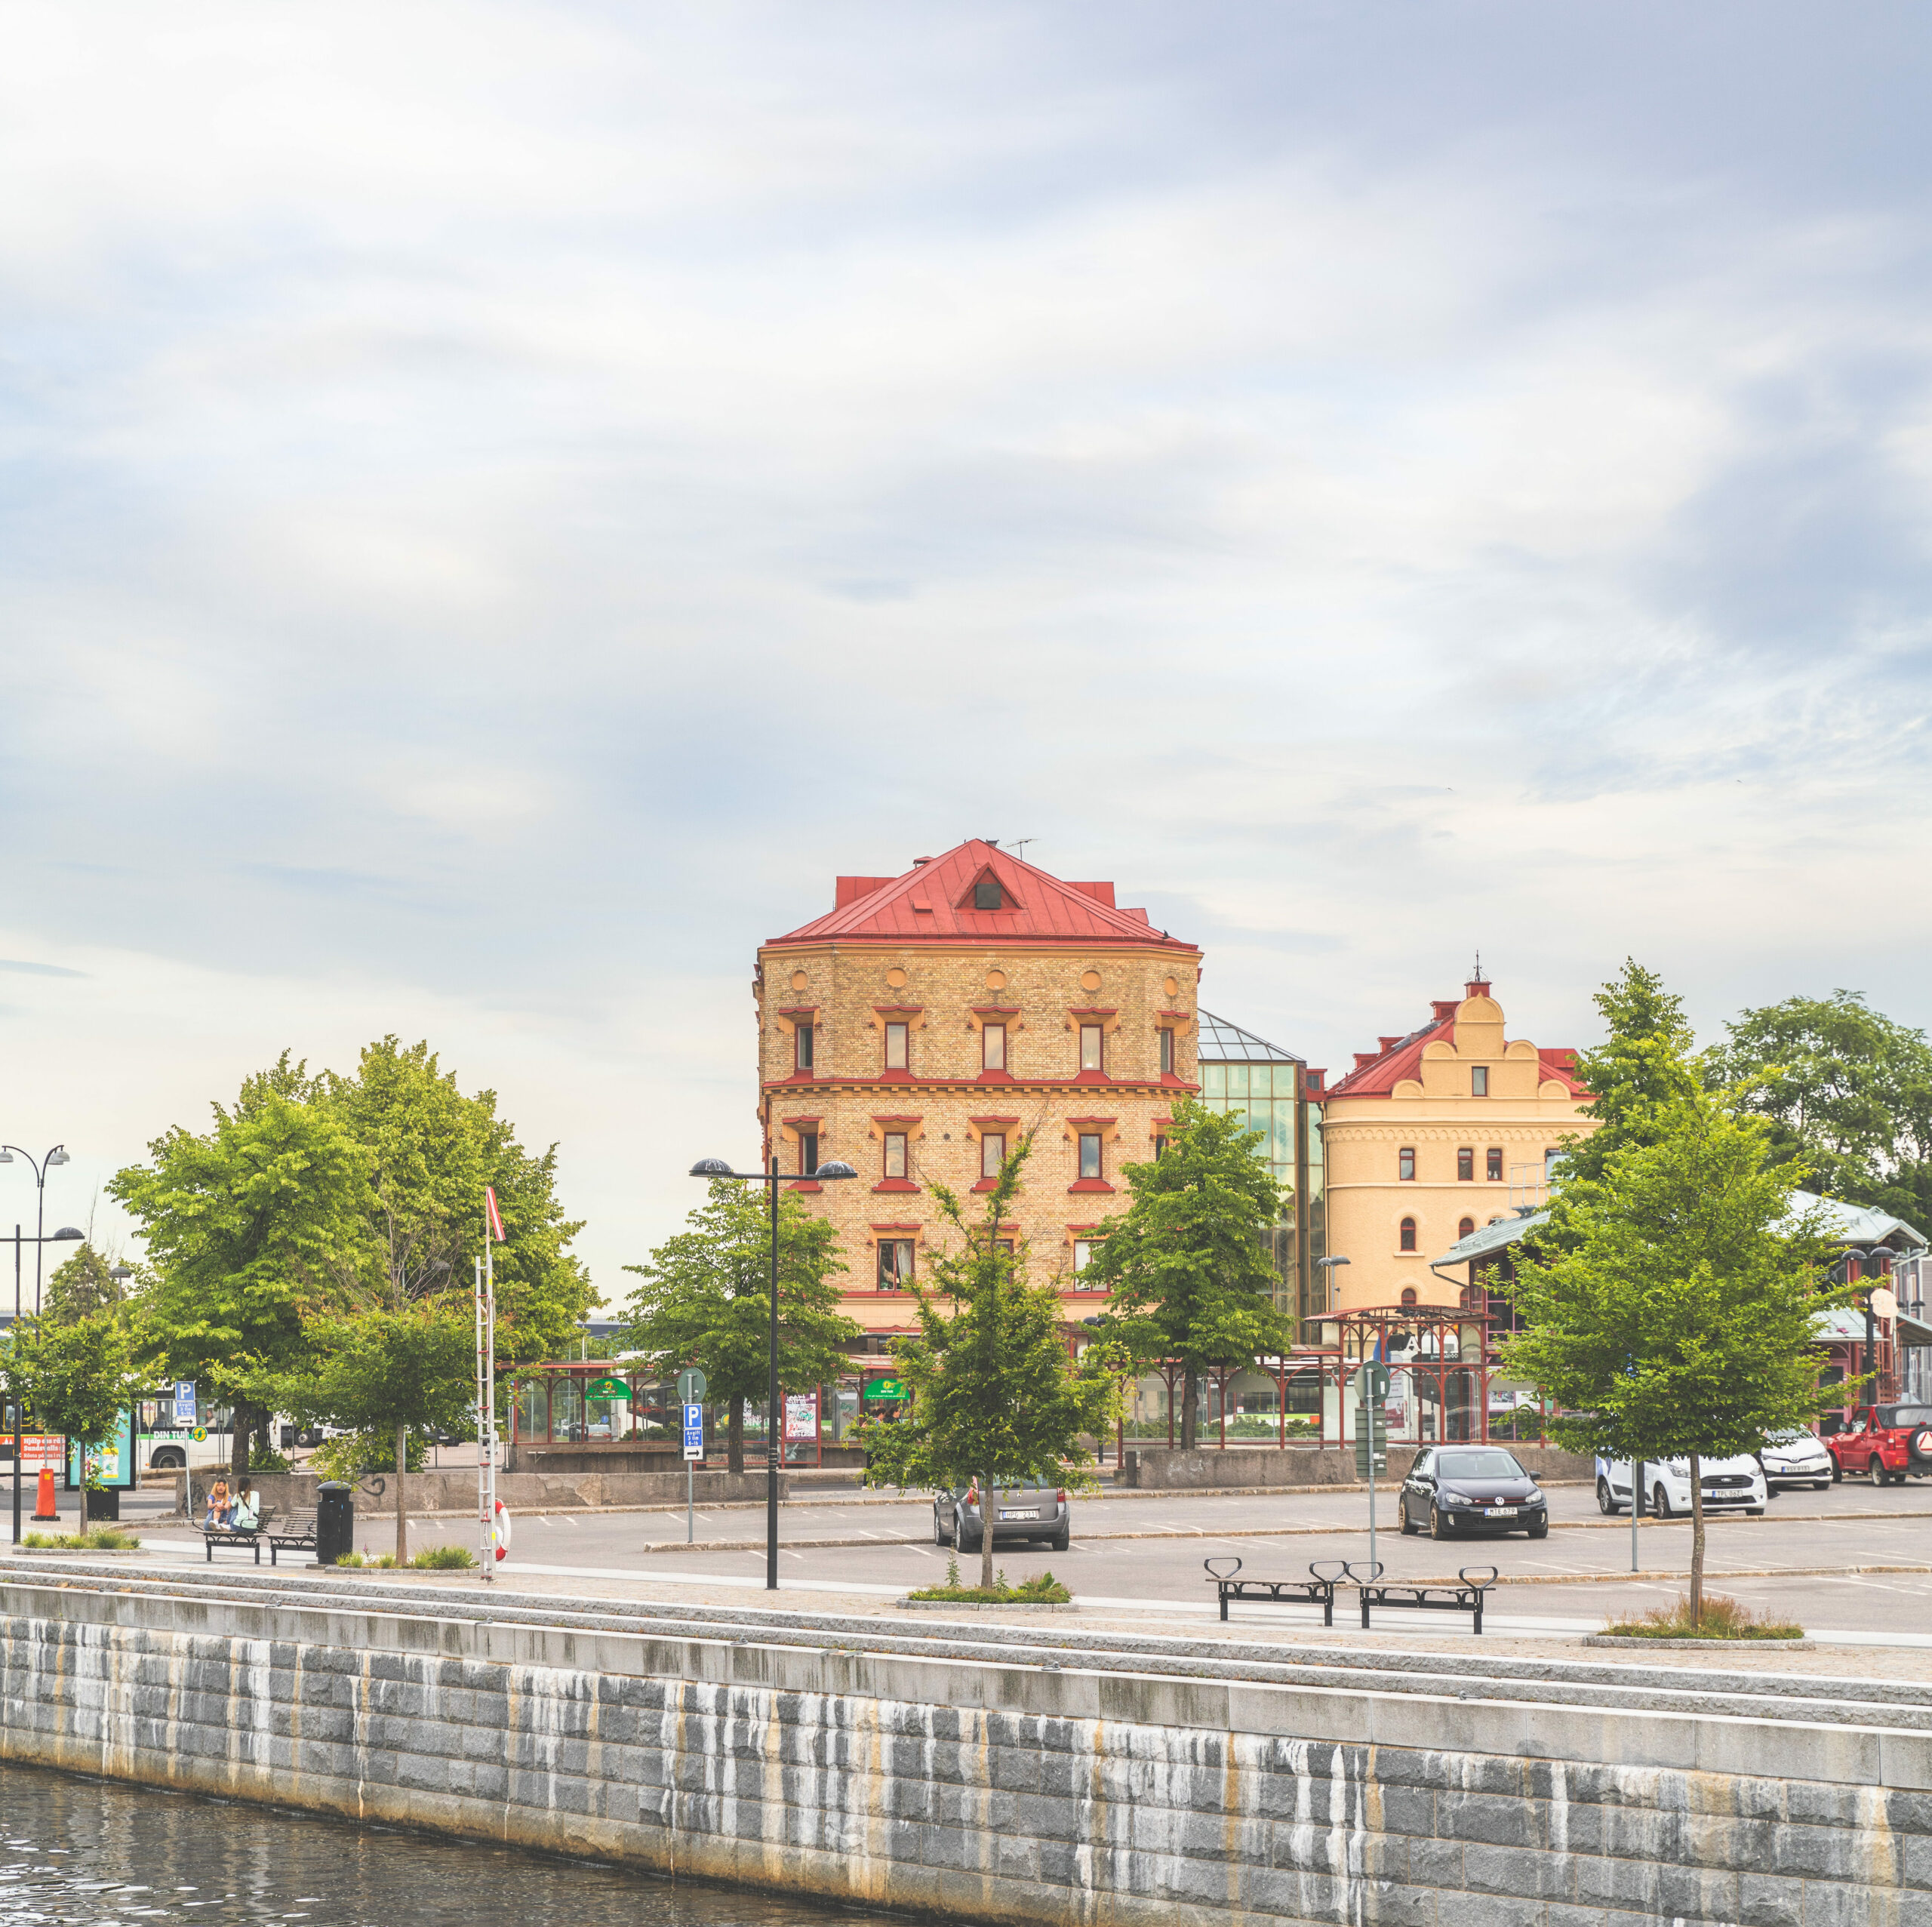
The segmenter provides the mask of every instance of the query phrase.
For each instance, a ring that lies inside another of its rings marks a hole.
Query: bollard
[[[36,1521],[54,1521],[58,1518],[54,1474],[51,1467],[44,1464],[39,1472],[35,1512],[33,1516]]]

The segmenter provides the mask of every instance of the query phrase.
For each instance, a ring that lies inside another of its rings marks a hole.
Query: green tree
[[[308,1332],[312,1355],[302,1369],[253,1388],[265,1402],[303,1421],[325,1421],[396,1441],[395,1558],[399,1566],[409,1558],[406,1491],[410,1435],[457,1428],[466,1421],[474,1402],[475,1338],[471,1317],[451,1302],[374,1305],[312,1322]]]
[[[893,1356],[910,1401],[902,1418],[865,1424],[868,1484],[938,1488],[977,1482],[982,1496],[981,1581],[994,1584],[992,1519],[998,1490],[1020,1479],[1038,1477],[1076,1487],[1093,1485],[1081,1435],[1102,1433],[1119,1411],[1121,1353],[1104,1342],[1090,1346],[1077,1366],[1068,1350],[1060,1298],[1056,1288],[1026,1282],[1024,1251],[1001,1250],[1000,1233],[1032,1147],[1028,1137],[1006,1159],[978,1225],[968,1227],[958,1196],[934,1183],[932,1194],[961,1242],[932,1262],[933,1285],[912,1280],[918,1332],[895,1341]]]
[[[1509,1291],[1524,1313],[1528,1328],[1506,1343],[1505,1368],[1543,1389],[1564,1410],[1550,1428],[1566,1448],[1626,1460],[1687,1458],[1694,1514],[1690,1605],[1694,1622],[1702,1612],[1705,1548],[1700,1460],[1757,1451],[1767,1433],[1804,1423],[1821,1408],[1815,1323],[1819,1312],[1853,1295],[1822,1284],[1835,1249],[1817,1225],[1792,1219],[1792,1196],[1801,1171],[1792,1163],[1766,1165],[1771,1127],[1699,1091],[1648,1117],[1644,1142],[1613,1153],[1599,1178],[1565,1185],[1570,1245],[1542,1257],[1523,1257]]]
[[[1280,1214],[1278,1187],[1254,1152],[1261,1134],[1247,1131],[1240,1119],[1188,1100],[1177,1105],[1165,1151],[1158,1159],[1123,1168],[1132,1201],[1124,1216],[1107,1220],[1083,1279],[1112,1290],[1112,1307],[1098,1328],[1138,1365],[1177,1359],[1183,1365],[1182,1448],[1196,1445],[1198,1375],[1204,1367],[1246,1363],[1260,1356],[1284,1353],[1294,1341],[1293,1320],[1275,1306],[1271,1231]]]
[[[50,1322],[62,1325],[121,1306],[127,1298],[122,1281],[114,1277],[109,1259],[85,1241],[54,1271],[48,1282],[43,1315]]]
[[[117,1307],[57,1322],[47,1316],[20,1321],[11,1334],[7,1365],[10,1394],[20,1399],[43,1430],[61,1433],[82,1447],[82,1457],[113,1436],[119,1414],[131,1405],[148,1381],[148,1364],[139,1353],[128,1320]]]
[[[709,1399],[727,1406],[728,1469],[743,1473],[745,1404],[767,1396],[771,1236],[765,1188],[718,1180],[691,1215],[688,1228],[655,1248],[645,1264],[624,1267],[642,1279],[627,1301],[625,1344],[663,1378],[694,1364],[706,1374]],[[848,1364],[848,1347],[862,1330],[841,1313],[835,1275],[845,1271],[830,1224],[809,1214],[796,1196],[782,1192],[778,1205],[779,1341],[780,1385],[795,1389],[835,1380]],[[779,1415],[768,1414],[768,1450],[781,1426]]]
[[[1770,1122],[1770,1154],[1775,1161],[1801,1163],[1814,1173],[1817,1188],[1828,1195],[1881,1209],[1923,1228],[1932,1222],[1932,1048],[1924,1036],[1872,1009],[1862,993],[1840,989],[1826,999],[1793,996],[1777,1005],[1745,1010],[1727,1026],[1727,1040],[1711,1054],[1706,1075],[1713,1085],[1740,1086],[1741,1104]]]
[[[1577,1055],[1577,1076],[1593,1096],[1581,1109],[1598,1126],[1590,1134],[1566,1137],[1563,1181],[1594,1181],[1602,1176],[1613,1156],[1629,1147],[1657,1142],[1674,1107],[1693,1097],[1702,1081],[1691,1056],[1695,1039],[1679,997],[1666,992],[1658,974],[1627,958],[1620,973],[1595,993],[1593,1000],[1606,1025],[1604,1042]]]
[[[155,1280],[142,1301],[144,1320],[168,1375],[211,1384],[235,1402],[233,1472],[248,1471],[250,1439],[272,1415],[245,1389],[251,1381],[286,1370],[306,1355],[305,1319],[341,1307],[353,1279],[368,1268],[365,1156],[343,1123],[315,1100],[313,1085],[285,1053],[276,1066],[245,1081],[232,1110],[214,1105],[214,1128],[201,1137],[178,1128],[149,1144],[150,1163],[122,1170],[106,1187],[140,1225]]]

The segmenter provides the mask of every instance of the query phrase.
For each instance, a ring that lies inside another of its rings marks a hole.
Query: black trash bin
[[[353,1488],[346,1483],[327,1480],[318,1488],[316,1516],[316,1555],[318,1565],[331,1565],[352,1550],[354,1537]]]
[[[119,1521],[120,1489],[116,1488],[85,1490],[84,1498],[84,1513],[86,1521]]]

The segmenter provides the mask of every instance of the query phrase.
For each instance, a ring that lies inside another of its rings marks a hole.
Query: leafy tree
[[[768,1393],[771,1233],[764,1188],[718,1180],[690,1217],[689,1228],[654,1249],[647,1263],[624,1267],[643,1279],[627,1301],[626,1347],[642,1354],[651,1370],[667,1377],[688,1364],[704,1370],[710,1399],[727,1405],[728,1469],[743,1472],[745,1404]],[[779,1345],[781,1386],[812,1387],[835,1378],[847,1366],[848,1344],[861,1334],[860,1326],[840,1313],[835,1275],[845,1271],[830,1224],[809,1214],[795,1196],[782,1191],[778,1202]],[[768,1451],[777,1449],[781,1416],[768,1414]]]
[[[1631,1460],[1687,1458],[1694,1517],[1690,1606],[1694,1622],[1702,1612],[1705,1544],[1700,1461],[1757,1451],[1767,1433],[1807,1422],[1827,1401],[1817,1387],[1817,1315],[1853,1295],[1821,1283],[1836,1250],[1820,1227],[1791,1218],[1801,1168],[1789,1162],[1766,1165],[1771,1126],[1697,1091],[1646,1118],[1647,1143],[1631,1143],[1612,1154],[1599,1177],[1564,1186],[1570,1242],[1566,1249],[1521,1257],[1509,1291],[1525,1314],[1528,1328],[1506,1342],[1506,1368],[1548,1393],[1564,1411],[1550,1428],[1567,1448]]]
[[[1177,1359],[1183,1365],[1182,1447],[1190,1451],[1196,1443],[1198,1376],[1202,1367],[1247,1362],[1260,1356],[1285,1353],[1293,1342],[1293,1321],[1274,1305],[1275,1276],[1269,1254],[1270,1230],[1279,1220],[1279,1188],[1253,1150],[1261,1134],[1247,1131],[1238,1117],[1186,1100],[1177,1107],[1167,1147],[1160,1158],[1123,1168],[1133,1202],[1124,1217],[1108,1220],[1083,1276],[1088,1283],[1111,1287],[1113,1304],[1098,1328],[1138,1364]]]
[[[471,1411],[474,1398],[475,1342],[472,1318],[451,1304],[418,1303],[368,1307],[312,1323],[309,1333],[314,1356],[303,1369],[256,1390],[272,1406],[306,1421],[325,1420],[366,1433],[394,1438],[396,1450],[396,1562],[401,1566],[408,1559],[407,1465],[411,1433],[460,1427]]]
[[[1078,1487],[1094,1483],[1081,1441],[1083,1433],[1100,1434],[1119,1411],[1119,1348],[1102,1342],[1089,1347],[1077,1366],[1068,1351],[1058,1291],[1026,1282],[1023,1252],[1001,1251],[999,1234],[1032,1146],[1028,1137],[1005,1159],[979,1225],[968,1228],[956,1194],[935,1183],[932,1194],[961,1242],[932,1263],[933,1285],[911,1281],[919,1328],[916,1335],[894,1341],[894,1364],[909,1392],[909,1408],[897,1420],[866,1423],[868,1484],[943,1488],[977,1482],[982,1496],[981,1584],[994,1584],[994,1497],[1002,1486],[1033,1476]]]
[[[120,1412],[129,1405],[147,1384],[148,1363],[139,1354],[128,1321],[117,1307],[57,1322],[47,1316],[20,1321],[13,1332],[7,1360],[9,1388],[45,1430],[62,1433],[81,1446],[84,1465],[88,1452],[112,1437]]]
[[[1706,1076],[1713,1085],[1738,1085],[1743,1107],[1770,1119],[1771,1158],[1807,1165],[1826,1194],[1878,1208],[1922,1227],[1932,1223],[1932,1048],[1922,1031],[1909,1028],[1870,1008],[1862,993],[1840,989],[1823,999],[1794,996],[1774,1005],[1745,1010],[1727,1026],[1727,1040],[1711,1054]]]
[[[1693,1096],[1701,1081],[1690,1056],[1695,1039],[1678,996],[1666,992],[1659,975],[1627,958],[1620,973],[1598,990],[1592,999],[1606,1022],[1606,1037],[1601,1045],[1577,1054],[1577,1075],[1592,1095],[1582,1113],[1597,1122],[1594,1131],[1565,1138],[1564,1181],[1601,1178],[1613,1156],[1631,1146],[1657,1142],[1671,1108]]]
[[[48,1283],[43,1315],[51,1322],[62,1325],[118,1307],[126,1301],[122,1281],[113,1277],[108,1258],[85,1241],[54,1271]]]
[[[248,1470],[250,1438],[272,1414],[245,1390],[250,1381],[288,1369],[307,1353],[305,1319],[340,1307],[348,1282],[367,1267],[366,1158],[342,1122],[314,1100],[314,1086],[285,1052],[275,1066],[246,1080],[232,1110],[214,1105],[214,1128],[202,1137],[177,1128],[149,1144],[150,1163],[122,1170],[106,1187],[140,1224],[155,1279],[143,1304],[144,1320],[168,1375],[211,1384],[235,1402],[233,1472]]]

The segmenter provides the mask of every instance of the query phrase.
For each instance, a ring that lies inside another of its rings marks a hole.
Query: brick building
[[[1521,1208],[1546,1200],[1548,1165],[1564,1134],[1586,1134],[1596,1126],[1580,1113],[1589,1095],[1574,1073],[1575,1051],[1505,1037],[1504,1013],[1478,971],[1467,984],[1464,999],[1435,1001],[1430,1021],[1404,1036],[1380,1037],[1377,1050],[1355,1053],[1355,1067],[1329,1091],[1324,1114],[1327,1250],[1350,1261],[1336,1274],[1332,1310],[1411,1304],[1454,1306],[1460,1286],[1431,1272],[1428,1257]]]
[[[840,876],[830,912],[760,947],[754,987],[760,1031],[761,1108],[768,1150],[837,1229],[848,1265],[846,1312],[871,1332],[904,1331],[912,1325],[903,1285],[950,1236],[930,1192],[935,1178],[963,1195],[989,1188],[1001,1157],[1028,1132],[1035,1144],[1010,1230],[1029,1247],[1033,1278],[1059,1277],[1073,1319],[1092,1310],[1078,1282],[1092,1229],[1125,1203],[1121,1165],[1151,1157],[1177,1098],[1195,1093],[1199,948],[1152,925],[1144,910],[1117,907],[1111,882],[1063,881],[983,840],[972,839],[894,878]],[[815,1185],[810,1173],[835,1156],[855,1166],[860,1181]]]

